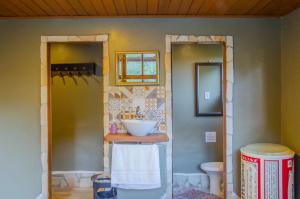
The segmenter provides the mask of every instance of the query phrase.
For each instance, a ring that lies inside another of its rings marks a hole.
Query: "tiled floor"
[[[72,190],[68,192],[52,192],[52,199],[93,199],[93,193],[91,189],[82,189],[78,190]]]

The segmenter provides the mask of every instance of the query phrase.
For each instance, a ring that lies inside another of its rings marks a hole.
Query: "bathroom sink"
[[[157,123],[157,121],[149,120],[121,120],[124,125],[129,133],[132,135],[137,136],[145,136],[149,134],[154,133],[155,127]]]

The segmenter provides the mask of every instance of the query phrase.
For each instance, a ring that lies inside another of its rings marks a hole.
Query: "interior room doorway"
[[[46,199],[51,198],[52,184],[52,171],[53,164],[52,147],[53,125],[53,109],[52,88],[53,82],[51,70],[51,53],[50,55],[51,44],[55,45],[70,44],[74,43],[84,45],[84,44],[95,45],[99,45],[101,49],[99,53],[102,58],[101,63],[102,67],[98,70],[98,74],[101,74],[102,81],[101,86],[101,95],[99,95],[99,100],[103,108],[103,120],[101,121],[101,116],[99,112],[99,120],[102,122],[103,132],[107,132],[108,124],[108,118],[104,117],[107,112],[107,104],[104,100],[108,98],[107,90],[109,78],[109,67],[108,44],[108,35],[103,35],[73,36],[42,36],[41,39],[41,150],[42,176],[42,192],[38,198]],[[57,72],[57,78],[60,78],[61,84],[70,83],[74,84],[78,86],[79,81],[75,76],[70,73],[71,68],[78,70],[83,70],[79,73],[76,74],[82,78],[81,83],[87,83],[93,80],[96,86],[97,79],[87,79],[84,75],[90,76],[88,78],[94,78],[90,75],[93,73],[93,66],[89,65],[91,63],[85,63],[86,65],[81,66],[67,65],[61,66],[67,70],[67,78],[59,72]],[[102,149],[98,149],[102,154],[102,167],[105,172],[109,166],[107,161],[105,161],[108,155],[108,148],[107,144],[102,144]],[[57,68],[61,67],[58,63]],[[57,57],[61,58],[63,54]],[[84,185],[84,179],[81,184]],[[97,73],[97,69],[95,69],[95,73]],[[92,171],[92,168],[88,169]]]
[[[237,196],[233,191],[233,178],[232,155],[233,124],[233,103],[232,99],[233,95],[234,73],[233,62],[233,36],[206,36],[184,35],[166,35],[166,51],[165,55],[166,87],[166,108],[167,132],[170,139],[173,140],[173,112],[172,99],[173,95],[172,90],[172,44],[219,44],[223,45],[223,78],[222,82],[223,88],[223,123],[223,150],[224,172],[223,176],[224,180],[224,198],[234,198]],[[167,152],[168,155],[167,160],[168,180],[168,184],[167,195],[172,197],[173,183],[174,182],[173,175],[173,166],[174,162],[172,161],[173,153],[173,142],[168,143]]]
[[[52,117],[51,152],[52,159],[51,163],[51,194],[53,199],[68,198],[92,198],[92,184],[90,180],[92,176],[103,172],[104,163],[103,158],[103,137],[104,133],[103,122],[103,94],[102,57],[103,45],[100,43],[83,43],[62,43],[50,43],[50,50],[51,82]]]

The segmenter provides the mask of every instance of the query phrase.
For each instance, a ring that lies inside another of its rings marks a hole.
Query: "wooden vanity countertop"
[[[133,136],[126,133],[121,133],[117,134],[107,134],[104,139],[105,139],[106,142],[125,142],[123,143],[130,142],[149,143],[155,143],[164,142],[168,142],[169,140],[169,138],[167,134],[162,133],[154,134],[146,136]]]

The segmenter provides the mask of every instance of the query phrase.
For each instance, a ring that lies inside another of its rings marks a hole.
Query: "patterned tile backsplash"
[[[165,87],[161,86],[122,86],[118,87],[114,86],[109,88],[109,120],[110,124],[114,123],[118,124],[119,133],[126,132],[125,127],[121,123],[120,119],[134,119],[136,115],[136,107],[140,106],[140,110],[144,116],[144,119],[149,120],[154,120],[158,122],[157,128],[157,132],[162,133],[166,133],[166,125],[165,102]]]

